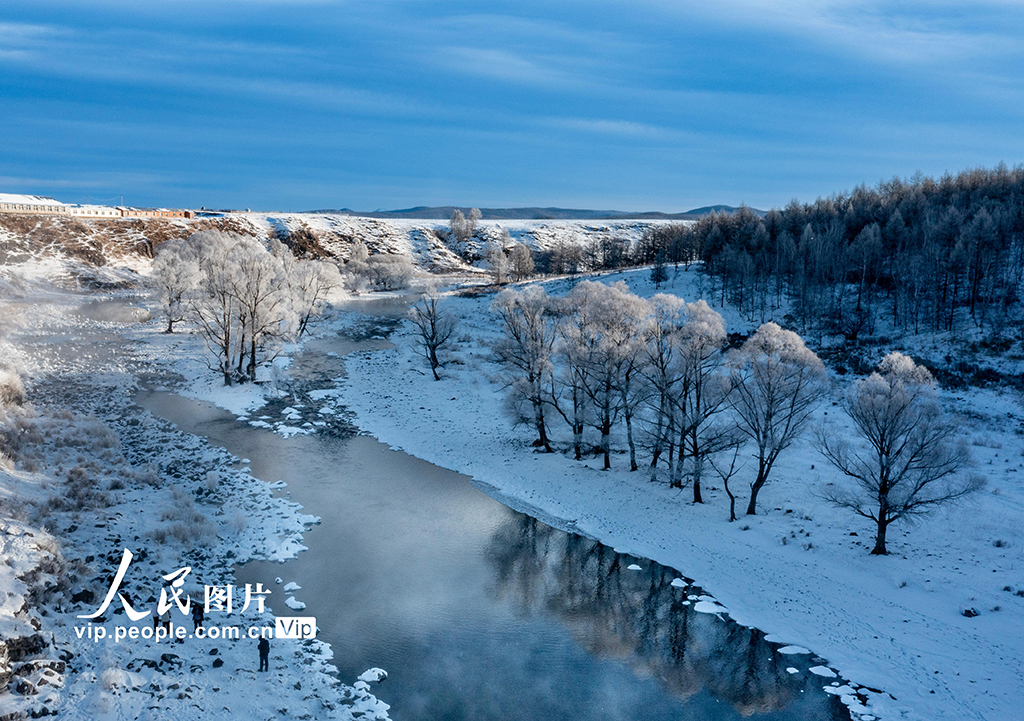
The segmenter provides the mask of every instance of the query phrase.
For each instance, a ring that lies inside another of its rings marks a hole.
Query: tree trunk
[[[538,439],[537,444],[543,447],[546,453],[551,453],[552,449],[546,433],[546,426],[543,411],[543,401],[534,400],[533,403],[535,414],[535,425],[538,435]]]
[[[439,381],[440,379],[437,369],[440,364],[437,358],[436,351],[436,347],[431,345],[428,349],[427,355],[429,364],[435,381]]]
[[[606,403],[603,414],[601,429],[601,443],[604,463],[603,466],[604,470],[608,470],[611,468],[610,459],[610,434],[612,422],[608,405]]]
[[[886,542],[886,536],[888,521],[884,520],[884,516],[880,513],[877,522],[875,545],[871,552],[872,555],[887,555]]]
[[[256,357],[257,347],[255,337],[255,333],[252,333],[250,340],[250,357],[248,367],[248,374],[250,382],[255,382],[256,378]]]
[[[729,498],[730,504],[730,516],[729,521],[732,522],[736,520],[735,509],[736,496],[730,490],[727,479],[723,478],[723,482],[725,490]]]
[[[702,472],[702,458],[700,454],[696,429],[694,429],[691,436],[692,440],[692,448],[691,450],[694,464],[693,481],[693,503],[703,503],[701,486]]]
[[[751,493],[746,513],[746,515],[756,515],[756,504],[757,496],[760,490],[766,482],[768,468],[767,467],[764,459],[760,459],[758,474],[755,481],[751,487]]]
[[[636,460],[636,452],[631,423],[632,415],[630,412],[625,412],[625,423],[627,431],[627,439],[630,455],[630,471],[638,471],[638,466]]]
[[[701,488],[701,471],[702,459],[698,456],[694,456],[694,463],[693,490],[693,503],[703,503]]]

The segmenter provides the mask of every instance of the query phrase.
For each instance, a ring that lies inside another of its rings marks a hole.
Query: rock
[[[72,594],[71,599],[73,603],[93,603],[95,595],[91,589],[83,589]]]
[[[13,671],[9,659],[6,642],[0,641],[0,692],[6,688],[13,676]]]
[[[18,666],[14,673],[21,676],[29,675],[35,671],[44,669],[48,669],[61,674],[65,672],[65,663],[63,660],[45,659],[37,659],[25,662]]]
[[[218,655],[219,651],[219,649],[218,648],[214,648],[210,650],[209,655],[214,656]]]
[[[38,634],[31,635],[12,638],[6,640],[7,652],[11,662],[16,662],[25,660],[29,657],[41,654],[45,646],[45,642],[42,636]]]
[[[214,668],[218,668],[223,667],[224,663],[223,659],[219,658],[214,659],[213,664],[212,664]]]
[[[974,608],[967,608],[962,611],[962,616],[969,618],[977,617],[980,613]]]

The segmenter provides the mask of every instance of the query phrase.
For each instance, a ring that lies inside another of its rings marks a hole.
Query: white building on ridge
[[[36,214],[66,214],[68,206],[61,202],[49,197],[29,195],[23,195],[0,193],[0,212],[9,213]]]

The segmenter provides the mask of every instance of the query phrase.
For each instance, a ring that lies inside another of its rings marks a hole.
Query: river
[[[337,421],[317,434],[289,437],[250,425],[217,408],[166,392],[140,391],[135,400],[145,408],[247,460],[253,475],[268,482],[286,481],[285,493],[323,521],[305,534],[306,551],[285,564],[253,562],[238,568],[238,583],[261,582],[273,588],[270,604],[279,615],[313,615],[318,619],[319,637],[332,645],[341,679],[352,678],[373,665],[385,668],[391,676],[375,693],[389,704],[395,721],[484,720],[740,719],[843,720],[851,718],[837,698],[821,690],[829,681],[807,671],[822,660],[808,655],[784,655],[757,630],[738,625],[724,616],[697,611],[701,589],[671,585],[681,574],[649,560],[623,555],[591,539],[565,532],[502,505],[469,478],[391,449]],[[293,373],[310,387],[325,387],[343,372],[341,354],[380,347],[383,342],[371,332],[312,343],[294,362]],[[302,587],[294,595],[308,606],[298,613],[286,608],[277,576]]]

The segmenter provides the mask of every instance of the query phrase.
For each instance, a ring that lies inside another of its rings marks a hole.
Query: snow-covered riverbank
[[[1024,688],[1024,599],[1014,592],[1024,587],[1022,556],[1024,510],[1018,401],[997,391],[974,391],[945,399],[959,414],[989,488],[982,494],[890,536],[890,557],[868,556],[870,527],[812,495],[815,487],[836,477],[806,441],[782,456],[772,482],[762,493],[764,514],[729,524],[724,492],[711,488],[705,505],[691,505],[687,494],[649,483],[644,474],[626,472],[624,456],[615,459],[610,473],[560,454],[536,454],[528,430],[514,428],[502,412],[502,396],[487,345],[497,331],[487,310],[491,297],[450,299],[461,320],[461,347],[439,383],[431,379],[408,328],[391,336],[398,348],[349,356],[341,401],[356,414],[356,425],[384,442],[435,464],[469,474],[505,502],[599,539],[617,549],[651,558],[693,577],[727,607],[734,619],[822,655],[850,681],[886,693],[869,693],[872,714],[885,718],[1010,720],[1018,717],[1018,700]],[[690,301],[699,296],[699,278],[685,271],[669,290]],[[753,324],[725,308],[728,331],[747,332]],[[643,296],[654,292],[642,272],[622,275]],[[818,413],[842,423],[839,409],[825,403]],[[963,617],[966,608],[978,609],[978,617]]]
[[[71,719],[204,718],[387,718],[387,706],[373,696],[365,679],[347,687],[334,676],[331,647],[319,641],[273,639],[269,673],[258,674],[256,642],[243,635],[250,627],[273,625],[273,613],[238,613],[245,591],[238,588],[234,614],[211,613],[206,624],[241,629],[240,639],[189,639],[174,643],[130,638],[114,643],[115,627],[151,627],[148,615],[133,624],[116,596],[101,618],[91,623],[78,618],[99,608],[126,548],[135,556],[119,588],[137,611],[149,611],[169,583],[160,577],[189,566],[184,589],[194,603],[203,603],[204,587],[233,584],[235,565],[250,559],[288,560],[302,549],[302,535],[317,519],[274,492],[273,486],[250,475],[243,461],[146,413],[130,399],[138,381],[203,387],[194,380],[205,374],[197,338],[160,336],[158,322],[136,323],[147,316],[140,295],[68,293],[46,282],[47,269],[29,269],[6,284],[0,315],[3,357],[27,377],[28,404],[8,417],[7,457],[0,469],[0,548],[5,562],[0,577],[0,681],[11,680],[0,693],[0,715],[56,713]],[[268,606],[284,616],[296,613],[285,605],[285,586],[268,577]],[[172,622],[192,632],[192,621],[172,608]],[[107,638],[96,641],[98,627],[106,630]]]

